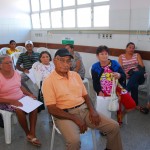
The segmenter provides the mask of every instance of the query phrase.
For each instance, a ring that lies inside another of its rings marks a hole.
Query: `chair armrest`
[[[146,75],[146,79],[147,91],[147,95],[150,96],[150,72],[147,72]]]

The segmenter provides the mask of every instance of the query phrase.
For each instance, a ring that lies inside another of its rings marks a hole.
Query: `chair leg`
[[[97,150],[96,137],[95,130],[93,129],[91,129],[92,135],[93,144],[94,150]]]
[[[6,144],[10,144],[11,142],[11,117],[12,113],[8,112],[2,114],[3,116],[4,125],[5,139]]]
[[[14,114],[12,115],[13,123],[13,124],[17,124],[17,120],[18,122],[16,115]]]
[[[55,133],[55,128],[53,126],[52,133],[50,146],[50,150],[53,150],[54,143]]]

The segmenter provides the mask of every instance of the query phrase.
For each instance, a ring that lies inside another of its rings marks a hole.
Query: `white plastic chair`
[[[41,88],[40,82],[42,81],[42,74],[38,72],[37,67],[40,64],[40,62],[37,62],[33,64],[32,68],[30,69],[32,72],[35,80],[35,82],[39,89]],[[36,64],[36,65],[35,65]]]
[[[0,49],[0,55],[6,54],[6,51],[10,48],[6,47],[4,47]]]
[[[90,89],[89,80],[86,78],[83,79],[85,80],[82,80],[85,85],[87,85],[87,89],[89,96],[90,94]]]
[[[44,47],[39,47],[41,48],[37,48],[37,52],[40,53],[43,51],[46,51],[50,53],[50,50],[49,49]]]
[[[57,127],[56,128],[55,122],[53,118],[53,116],[51,116],[52,118],[53,125],[52,129],[52,133],[50,146],[50,150],[53,150],[54,142],[55,135],[55,131],[57,131],[60,135],[61,133]],[[93,142],[94,149],[92,150],[97,150],[96,139],[95,130],[93,129],[91,129]]]
[[[6,144],[10,144],[11,142],[11,119],[12,115],[16,114],[15,113],[3,110],[0,109],[0,112],[2,115],[4,123],[4,127],[5,141]],[[15,118],[14,123],[16,123],[17,122]]]
[[[17,46],[16,49],[23,53],[25,53],[27,51],[25,47],[23,46]]]
[[[15,53],[11,54],[11,57],[13,61],[14,67],[16,66],[17,61],[19,57],[22,52],[13,52]]]
[[[150,96],[150,73],[148,72],[146,73],[145,74],[145,82],[141,85],[139,85],[138,90],[141,91],[145,91],[147,93],[147,97]]]

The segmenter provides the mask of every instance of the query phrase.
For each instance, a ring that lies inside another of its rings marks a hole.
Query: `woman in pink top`
[[[28,127],[28,125],[26,117],[26,113],[20,109],[17,108],[12,106],[12,105],[17,106],[22,106],[22,102],[21,104],[18,100],[27,95],[33,98],[35,98],[35,96],[27,91],[26,89],[21,86],[21,78],[18,72],[14,71],[11,58],[7,55],[4,55],[0,56],[0,109],[6,110],[9,111],[15,111],[18,118],[18,120],[26,135],[28,141],[37,146],[41,146],[41,145],[40,141],[36,138],[35,131],[36,122],[37,118],[37,109],[29,113],[30,127]]]
[[[139,108],[142,112],[146,110],[143,110],[143,108],[138,106],[138,87],[139,85],[144,83],[145,79],[144,76],[145,72],[145,68],[141,57],[140,54],[134,52],[135,48],[135,44],[131,42],[129,42],[126,47],[126,51],[125,54],[121,54],[119,57],[119,62],[121,65],[126,74],[126,76],[128,80],[127,84],[127,88],[128,92],[131,92],[131,95],[135,102],[136,102],[137,108],[138,110]]]

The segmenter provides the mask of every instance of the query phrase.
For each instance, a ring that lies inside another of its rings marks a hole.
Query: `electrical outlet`
[[[112,39],[112,34],[109,34],[109,39]]]
[[[105,39],[105,34],[102,34],[102,38]]]
[[[105,34],[106,39],[110,38],[109,37],[108,34]]]

